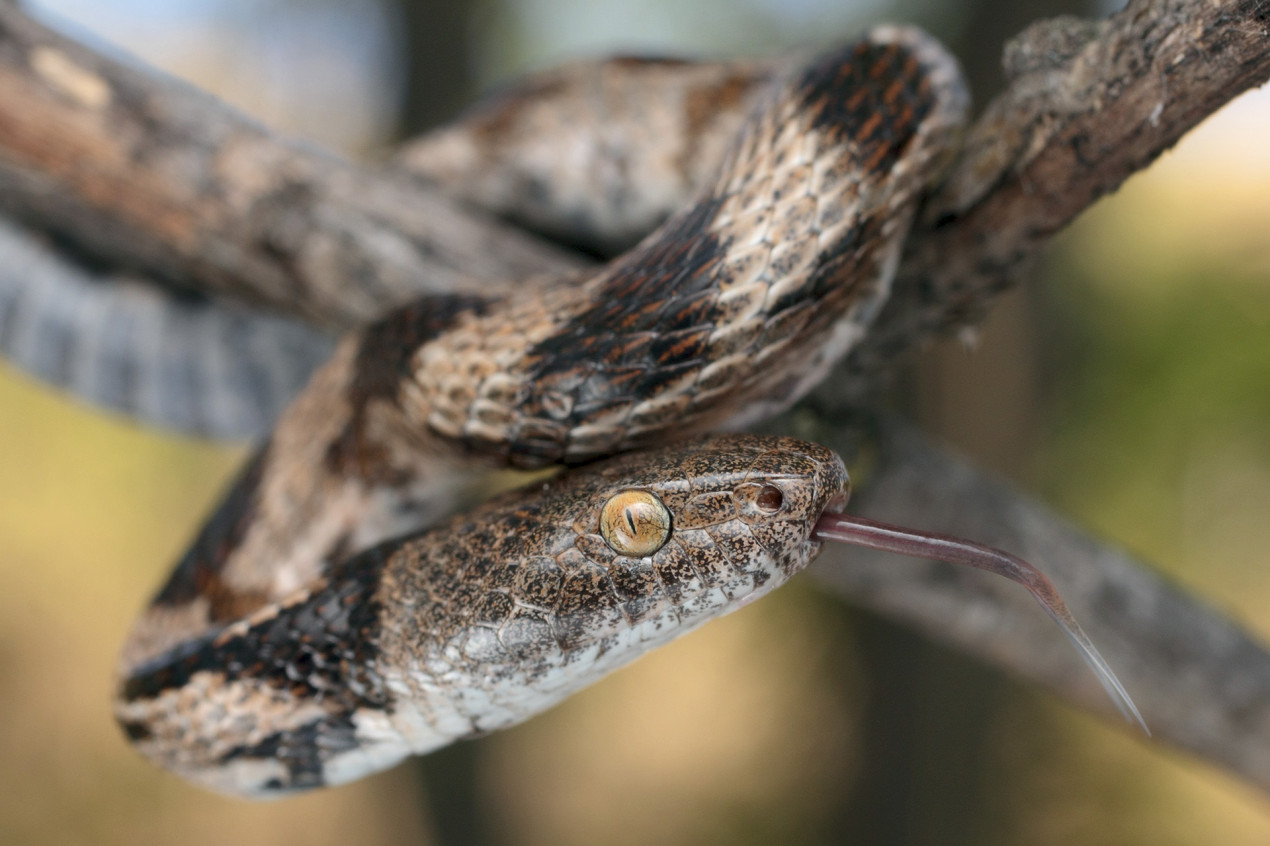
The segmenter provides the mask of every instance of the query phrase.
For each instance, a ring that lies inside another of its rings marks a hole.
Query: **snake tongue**
[[[956,537],[898,527],[858,517],[827,511],[817,521],[811,535],[813,541],[832,541],[906,555],[966,565],[1004,576],[1024,586],[1070,639],[1125,719],[1138,724],[1149,737],[1150,732],[1125,688],[1073,617],[1052,582],[1031,564],[1006,552]]]

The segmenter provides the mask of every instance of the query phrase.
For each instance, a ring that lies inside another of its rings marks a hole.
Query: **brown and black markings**
[[[152,603],[159,606],[182,606],[201,598],[208,599],[210,618],[214,621],[227,621],[235,619],[264,603],[265,599],[262,595],[246,595],[222,583],[221,572],[227,560],[239,546],[256,517],[262,477],[268,458],[268,445],[256,451],[234,482],[209,521],[202,528]]]
[[[726,174],[691,207],[607,269],[591,294],[592,305],[573,314],[557,331],[532,346],[525,358],[530,398],[520,409],[527,417],[553,420],[563,430],[572,430],[601,414],[662,393],[675,383],[690,380],[720,351],[712,336],[734,316],[719,294],[734,281],[724,263],[737,240],[717,219],[728,198]],[[924,75],[925,69],[907,45],[863,43],[826,55],[790,84],[802,99],[798,120],[826,138],[821,144],[844,149],[832,166],[857,181],[872,178],[884,184],[896,162],[910,153],[937,101]],[[791,351],[823,334],[857,302],[880,298],[889,246],[899,241],[884,229],[901,210],[883,203],[855,210],[858,218],[820,251],[809,268],[787,267],[774,258],[770,270],[774,280],[787,272],[806,272],[806,280],[768,298],[762,308],[768,327],[748,342],[757,347],[787,338],[796,340]],[[592,456],[567,453],[564,444],[544,439],[514,444],[512,449],[540,459],[579,461]],[[782,127],[775,125],[748,132],[765,135],[738,142],[731,156],[762,158],[764,145],[773,144]],[[910,210],[919,193],[910,189],[906,205]],[[781,369],[771,360],[764,364],[769,374]],[[725,377],[745,383],[747,375],[735,373]],[[777,166],[783,161],[784,151],[773,151]],[[773,203],[781,201],[780,187],[774,189]],[[814,230],[818,221],[807,220],[801,224]],[[732,402],[746,394],[738,389]]]
[[[714,197],[703,199],[605,274],[591,305],[527,352],[527,380],[533,384],[537,403],[525,404],[526,414],[560,417],[545,406],[541,397],[548,393],[572,395],[573,400],[564,425],[573,427],[607,407],[658,393],[669,383],[700,367],[709,333],[714,329],[716,285],[711,273],[730,245],[730,239],[709,230],[722,201]]]
[[[382,610],[377,594],[385,562],[398,542],[365,551],[331,571],[329,579],[302,599],[282,604],[259,615],[260,619],[183,644],[136,667],[122,685],[120,698],[123,705],[157,699],[167,691],[180,690],[200,673],[216,675],[227,687],[246,682],[268,686],[298,701],[320,705],[325,714],[304,724],[273,733],[255,742],[236,745],[208,764],[218,766],[244,759],[278,760],[284,764],[290,779],[262,784],[261,791],[301,789],[325,785],[323,769],[329,758],[359,746],[353,716],[361,709],[386,710],[391,700],[376,667]],[[124,732],[143,747],[156,731],[152,721],[120,716]]]
[[[327,466],[334,474],[355,476],[373,483],[387,485],[408,483],[414,476],[408,468],[394,467],[383,441],[369,432],[369,417],[376,405],[388,406],[390,415],[399,413],[401,388],[414,376],[413,357],[419,348],[442,334],[464,315],[484,316],[494,304],[494,299],[470,295],[428,296],[396,309],[361,331],[346,394],[352,415],[342,432],[330,445],[325,458]]]
[[[781,581],[816,551],[806,532],[760,520],[731,525],[727,491],[710,488],[740,465],[703,442],[670,449],[665,473],[714,479],[694,489],[645,477],[650,455],[616,461],[633,483],[656,486],[676,513],[676,538],[645,561],[607,554],[591,518],[568,513],[565,532],[551,529],[570,509],[530,495],[500,512],[478,533],[460,517],[449,530],[401,541],[388,561],[356,549],[404,531],[396,518],[413,507],[424,475],[479,450],[515,465],[584,460],[598,453],[741,421],[776,386],[784,403],[810,387],[806,356],[837,357],[863,329],[862,295],[874,305],[885,295],[887,271],[947,127],[924,122],[937,106],[906,105],[904,87],[923,88],[916,55],[947,57],[912,32],[837,53],[789,82],[793,96],[773,101],[742,134],[714,186],[635,251],[597,272],[521,286],[498,301],[460,297],[411,305],[345,340],[285,416],[274,437],[154,605],[214,604],[216,616],[264,603],[234,621],[182,619],[162,630],[125,662],[118,713],[128,732],[151,758],[234,792],[313,785],[333,774],[316,747],[329,740],[339,781],[469,732],[522,719],[624,659]],[[403,741],[385,751],[357,738],[361,714]],[[249,733],[225,737],[213,712],[260,700],[241,714]],[[831,78],[872,87],[867,95],[831,92]],[[814,343],[845,323],[849,330],[827,354]],[[381,623],[387,601],[397,604],[392,626]],[[959,108],[946,102],[937,108],[953,123]],[[749,443],[746,462],[769,448]]]

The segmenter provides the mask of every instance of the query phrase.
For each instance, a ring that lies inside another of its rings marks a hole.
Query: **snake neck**
[[[365,345],[359,335],[343,341],[280,421],[273,438],[255,453],[131,632],[121,660],[124,674],[184,641],[204,636],[317,584],[333,566],[380,541],[417,531],[448,515],[465,500],[465,491],[481,486],[488,474],[459,463],[455,456],[407,416],[393,397],[374,393],[365,376],[357,377],[358,355]]]

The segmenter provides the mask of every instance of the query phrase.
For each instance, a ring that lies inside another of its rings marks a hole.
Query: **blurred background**
[[[125,747],[108,709],[115,653],[132,619],[194,533],[246,452],[246,445],[210,445],[139,428],[50,393],[0,364],[0,843],[32,843],[633,843],[1250,844],[1270,843],[1270,806],[1264,796],[1211,768],[1078,713],[1019,683],[823,594],[803,580],[654,654],[526,725],[437,754],[352,786],[259,806],[206,795],[150,768]],[[1147,558],[1266,638],[1270,631],[1270,177],[1270,90],[1240,98],[1063,234],[1029,283],[996,308],[975,351],[950,343],[929,352],[908,378],[907,408],[926,428],[1096,532]],[[613,0],[41,0],[30,7],[77,37],[122,51],[197,83],[275,127],[357,156],[378,157],[402,137],[453,116],[472,96],[510,76],[576,56],[614,52],[752,55],[840,40],[875,20],[916,21],[946,40],[966,63],[980,103],[1000,84],[1000,40],[1039,16],[1109,10],[1066,0],[756,0],[624,3]]]

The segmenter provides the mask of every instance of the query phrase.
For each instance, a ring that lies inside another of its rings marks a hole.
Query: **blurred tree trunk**
[[[404,81],[397,133],[399,137],[408,137],[445,122],[454,117],[471,99],[474,93],[473,57],[471,53],[471,32],[474,4],[471,0],[387,0],[397,8],[402,25],[400,36],[403,41]]]
[[[846,802],[835,833],[847,842],[878,844],[980,844],[1011,841],[1010,820],[1000,811],[1002,789],[991,761],[993,723],[1014,687],[1008,680],[930,640],[872,614],[862,614],[854,635],[870,696],[862,712],[861,735],[866,738],[859,770],[866,774]],[[1003,296],[980,329],[973,355],[957,338],[941,338],[920,356],[900,399],[923,428],[992,471],[1017,478],[1038,432],[1037,403],[1042,392],[1037,365],[1037,309],[1033,308],[1036,287],[1045,284],[1046,268],[1043,261],[1017,288]],[[962,3],[962,36],[948,44],[963,64],[977,107],[981,107],[1006,84],[1001,62],[1003,43],[1035,20],[1062,15],[1094,15],[1098,4],[1090,0],[1040,0],[1023,4],[1009,0],[970,0]]]
[[[1046,269],[1043,260],[1018,287],[1004,297],[981,327],[972,356],[957,338],[941,338],[922,356],[913,379],[915,411],[923,426],[991,471],[1016,477],[1034,438],[1037,423],[1036,404],[1041,388],[1037,381],[1036,325],[1039,317],[1032,292],[1045,283]],[[1006,84],[1001,59],[1005,41],[1036,21],[1063,15],[1096,16],[1101,5],[1094,0],[1036,0],[1024,4],[1007,0],[964,0],[961,36],[948,45],[962,63],[977,107],[981,108]]]
[[[1007,0],[960,0],[960,36],[948,39],[949,45],[962,64],[976,104],[981,107],[1004,88],[1005,82],[1001,59],[1004,43],[1034,22],[1064,15],[1098,18],[1105,14],[1105,5],[1097,0],[1029,0],[1022,2]]]
[[[388,0],[396,9],[402,24],[401,30],[404,82],[396,133],[399,138],[411,137],[454,118],[475,95],[471,30],[474,3],[469,0]],[[476,846],[492,842],[486,811],[492,805],[480,795],[479,744],[458,743],[432,754],[416,758],[415,768],[422,783],[422,800],[427,806],[437,843]]]

